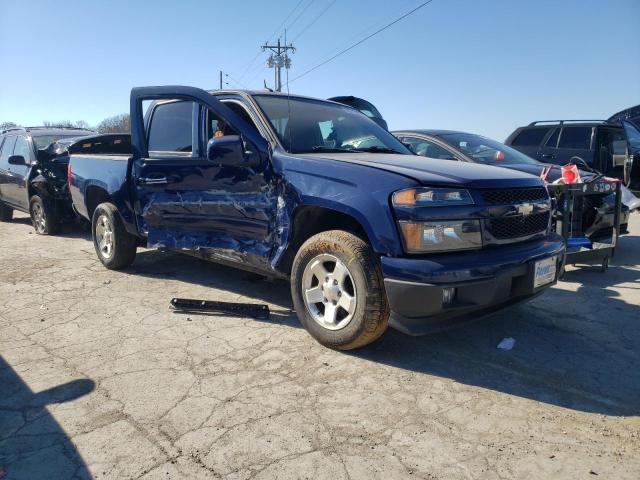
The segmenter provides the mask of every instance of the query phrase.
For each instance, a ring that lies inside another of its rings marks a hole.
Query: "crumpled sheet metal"
[[[196,251],[199,257],[240,262],[259,268],[275,269],[279,259],[285,249],[288,236],[291,204],[282,197],[276,197],[270,192],[238,193],[214,192],[185,192],[181,193],[157,192],[149,196],[143,213],[148,247]]]

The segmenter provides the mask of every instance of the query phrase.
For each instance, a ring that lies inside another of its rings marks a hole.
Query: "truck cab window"
[[[226,123],[212,111],[207,110],[207,141],[215,136],[234,135],[239,135],[237,130]],[[239,116],[251,126],[257,130],[257,128],[253,120],[245,108],[241,105],[235,102],[226,100],[227,101],[223,101],[224,105],[230,109]]]
[[[149,128],[148,141],[148,147],[149,151],[192,153],[193,109],[194,103],[185,101],[172,101],[168,103],[163,103],[156,105],[153,111]]]
[[[239,133],[215,113],[211,110],[207,110],[207,141],[215,137],[220,137],[228,135],[236,135]]]

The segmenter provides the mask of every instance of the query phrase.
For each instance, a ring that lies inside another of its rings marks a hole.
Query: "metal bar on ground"
[[[239,303],[229,302],[210,301],[194,299],[174,298],[170,302],[172,309],[185,312],[205,312],[220,313],[230,315],[246,317],[251,317],[257,319],[267,319],[271,316],[268,305],[262,304]]]

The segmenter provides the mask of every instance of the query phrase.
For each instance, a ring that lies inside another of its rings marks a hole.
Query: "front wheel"
[[[40,235],[55,235],[60,229],[60,221],[52,208],[47,204],[43,200],[39,195],[33,195],[30,201],[30,213],[35,232]]]
[[[292,268],[291,289],[294,306],[299,319],[307,331],[320,343],[328,347],[343,350],[349,350],[364,346],[374,341],[384,333],[387,328],[390,313],[378,260],[367,243],[352,233],[339,230],[321,232],[307,240],[297,253]]]
[[[111,203],[105,202],[97,206],[92,217],[92,236],[95,249],[99,259],[107,269],[119,270],[127,267],[131,265],[135,259],[137,247],[137,242],[136,237],[127,232],[115,206]]]

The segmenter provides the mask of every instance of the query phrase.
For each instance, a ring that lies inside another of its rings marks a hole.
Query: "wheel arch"
[[[299,205],[292,212],[287,246],[276,266],[278,270],[286,275],[290,274],[294,259],[299,249],[306,240],[319,233],[330,230],[345,230],[361,238],[372,246],[376,250],[374,244],[378,240],[372,236],[371,227],[343,209],[338,209],[326,206],[314,205]]]
[[[87,210],[87,214],[90,221],[97,206],[102,203],[107,202],[113,203],[113,199],[109,193],[103,188],[99,186],[95,185],[91,185],[87,187],[85,194],[85,206]]]

